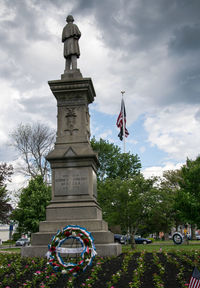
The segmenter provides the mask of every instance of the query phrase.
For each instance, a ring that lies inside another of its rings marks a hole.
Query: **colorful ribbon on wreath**
[[[92,264],[92,262],[97,253],[94,243],[94,240],[90,232],[89,232],[84,228],[77,225],[69,225],[62,229],[63,230],[58,230],[57,235],[53,236],[52,241],[50,245],[48,245],[48,251],[46,255],[48,259],[48,264],[50,264],[56,272],[61,272],[64,274],[71,274],[75,276],[82,271],[84,272],[87,267]],[[77,253],[75,254],[81,253],[81,259],[77,263],[69,262],[68,263],[64,262],[60,254],[62,253],[69,254]],[[67,248],[61,247],[69,238],[78,240],[81,244],[81,247],[75,248]]]

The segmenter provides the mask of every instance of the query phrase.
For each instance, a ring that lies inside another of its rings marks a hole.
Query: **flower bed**
[[[76,277],[70,276],[59,272],[55,273],[51,266],[47,264],[47,260],[38,258],[22,258],[16,254],[0,254],[0,287],[5,288],[30,287],[53,288],[57,287],[62,288],[77,287],[114,288],[121,287],[154,288],[152,287],[183,288],[188,283],[194,266],[200,270],[200,252],[197,250],[186,252],[180,252],[170,253],[162,252],[152,253],[131,251],[112,258],[106,258],[96,257],[91,267],[87,268],[85,272]]]

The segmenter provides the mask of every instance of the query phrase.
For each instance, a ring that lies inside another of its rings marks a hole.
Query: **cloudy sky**
[[[200,30],[200,0],[194,0],[56,0],[0,0],[0,89],[1,93],[0,102],[0,161],[12,162],[18,158],[8,145],[9,141],[9,133],[20,123],[27,123],[40,121],[56,129],[56,102],[48,86],[47,81],[59,79],[64,70],[63,46],[61,42],[61,35],[67,14],[72,14],[82,34],[80,41],[81,56],[78,61],[78,65],[84,77],[91,77],[97,94],[94,104],[90,105],[91,123],[91,132],[97,139],[101,137],[122,147],[122,142],[117,139],[118,130],[115,124],[120,109],[121,93],[124,89],[127,117],[127,124],[130,135],[127,139],[126,150],[139,155],[146,176],[159,175],[162,170],[177,168],[186,161],[186,157],[195,159],[199,153],[200,141]]]

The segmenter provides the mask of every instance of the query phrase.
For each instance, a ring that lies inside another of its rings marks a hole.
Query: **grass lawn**
[[[21,249],[19,248],[7,248],[3,249],[0,249],[0,252],[6,251],[20,254],[21,253]]]
[[[162,250],[164,252],[171,252],[184,251],[184,252],[188,251],[199,250],[200,252],[200,243],[197,241],[191,242],[190,240],[189,245],[186,244],[176,245],[169,241],[160,241],[156,243],[156,246],[154,243],[145,245],[143,244],[137,244],[135,250],[139,252],[143,251],[150,252],[157,252]],[[122,250],[123,252],[127,252],[131,249],[130,245],[124,245],[122,246]]]
[[[2,243],[2,247],[3,246],[15,245],[15,241],[7,241],[9,242],[6,241]]]

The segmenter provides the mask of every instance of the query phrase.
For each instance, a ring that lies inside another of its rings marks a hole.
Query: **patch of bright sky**
[[[144,120],[144,116],[140,116],[131,126],[127,126],[130,135],[126,139],[126,152],[129,152],[133,154],[137,154],[141,160],[142,168],[154,166],[162,166],[164,165],[168,155],[164,152],[157,148],[155,145],[153,146],[147,141],[148,135],[143,126]],[[96,111],[97,110],[90,106],[91,124],[91,137],[95,136],[96,139],[102,138],[107,140],[111,143],[113,143],[121,148],[123,152],[123,141],[120,141],[118,137],[119,130],[116,126],[117,115],[110,115]],[[128,123],[128,115],[127,117],[127,125]]]
[[[144,168],[152,166],[160,166],[164,165],[165,159],[166,159],[168,155],[164,152],[157,148],[155,145],[153,147],[148,141],[148,135],[143,125],[144,121],[144,117],[142,114],[128,129],[130,135],[127,139],[127,145],[126,143],[127,150],[134,154],[137,154],[140,158],[142,166],[142,168]],[[132,142],[132,138],[136,142],[134,143],[129,143],[130,140]]]

